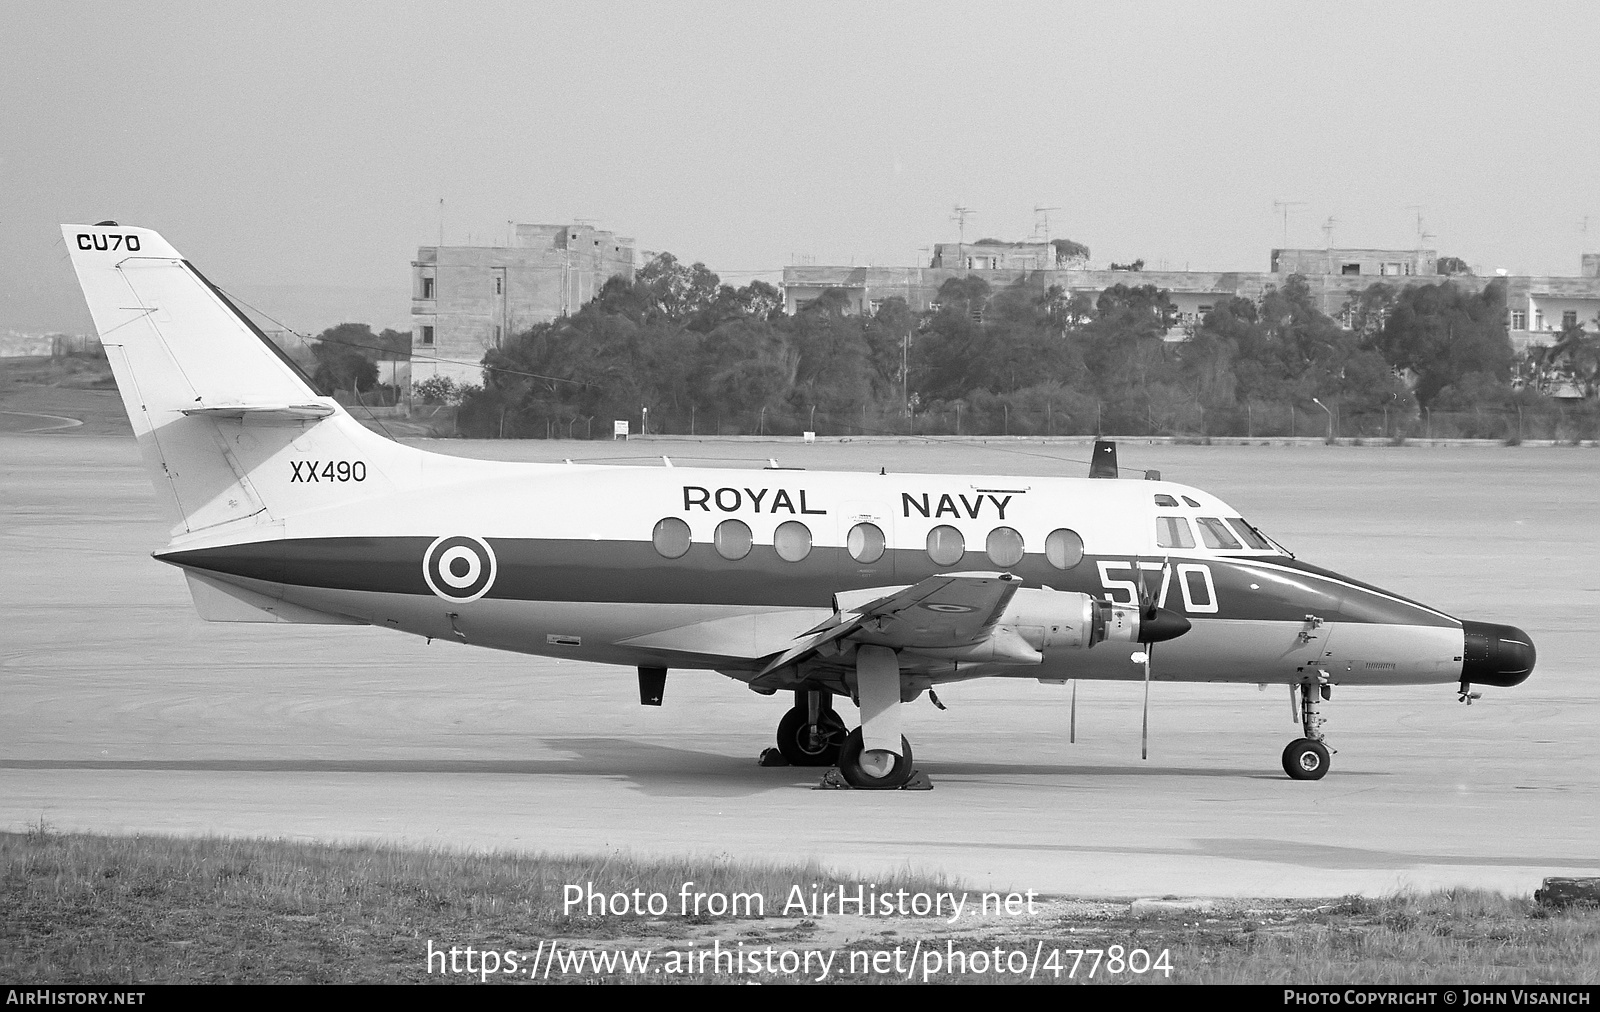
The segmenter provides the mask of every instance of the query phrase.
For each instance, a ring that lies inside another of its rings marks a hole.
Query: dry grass
[[[423,956],[427,939],[492,948],[531,949],[536,938],[688,937],[707,918],[564,917],[559,908],[566,883],[602,882],[606,891],[658,891],[676,897],[685,880],[701,884],[707,891],[754,892],[780,898],[794,882],[851,883],[855,881],[822,868],[725,860],[637,861],[624,856],[576,857],[483,854],[214,838],[117,837],[55,833],[38,826],[24,834],[0,834],[0,979],[33,982],[403,982],[429,979]],[[908,875],[892,884],[914,889],[950,887],[937,879]]]
[[[1600,983],[1600,912],[1589,910],[1552,911],[1536,906],[1531,899],[1480,891],[1457,890],[1425,894],[1403,894],[1376,900],[1353,898],[1307,910],[1247,912],[1209,924],[1192,922],[1184,942],[1173,946],[1173,963],[1194,968],[1191,982],[1218,983],[1510,984],[1515,983]]]
[[[593,858],[459,853],[248,840],[97,836],[54,833],[42,825],[22,834],[0,834],[0,979],[41,983],[357,982],[477,981],[478,977],[428,975],[425,942],[530,952],[540,938],[681,950],[721,938],[724,944],[879,949],[912,941],[1020,948],[1111,945],[1170,950],[1174,983],[1600,983],[1600,914],[1593,910],[1547,912],[1527,900],[1476,891],[1322,903],[1255,902],[1210,910],[1134,917],[1126,903],[1058,903],[1051,915],[980,937],[967,931],[941,935],[937,923],[875,922],[858,937],[842,939],[837,925],[769,916],[764,922],[670,917],[564,917],[559,909],[564,884],[595,881],[611,891],[676,893],[690,879],[709,891],[762,892],[774,908],[793,883],[856,884],[857,880],[825,869],[723,860],[639,861],[618,854]],[[909,873],[880,888],[951,889],[949,882]],[[1112,980],[1161,982],[1162,976],[1125,974]],[[720,979],[711,973],[671,979]],[[966,979],[1016,980],[1006,975]]]

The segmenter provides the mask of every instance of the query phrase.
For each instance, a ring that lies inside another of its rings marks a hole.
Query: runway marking
[[[26,434],[50,431],[81,426],[84,424],[82,420],[42,413],[0,410],[0,414],[28,417],[51,419],[60,424],[47,425],[35,428],[21,430],[18,434]]]

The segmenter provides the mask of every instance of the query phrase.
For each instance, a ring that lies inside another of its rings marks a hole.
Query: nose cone
[[[1140,616],[1138,642],[1148,644],[1170,640],[1182,635],[1190,630],[1191,624],[1187,618],[1168,609],[1153,607],[1143,611]]]
[[[1474,684],[1508,687],[1520,684],[1530,675],[1536,661],[1536,651],[1528,634],[1512,626],[1463,621],[1464,643],[1462,681]]]

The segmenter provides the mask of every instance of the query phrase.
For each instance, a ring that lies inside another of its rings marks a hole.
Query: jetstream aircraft
[[[899,706],[944,683],[986,676],[1287,683],[1304,733],[1282,755],[1290,778],[1321,779],[1330,764],[1319,709],[1334,684],[1458,683],[1464,700],[1473,685],[1516,686],[1535,664],[1532,640],[1517,628],[1463,620],[1295,559],[1213,495],[1174,482],[1115,479],[1114,447],[1100,445],[1088,479],[525,464],[462,459],[408,448],[373,434],[313,387],[225,296],[155,232],[103,222],[62,231],[151,477],[176,526],[158,558],[183,570],[200,616],[210,621],[362,624],[507,650],[637,667],[642,702],[660,705],[668,668],[714,669],[764,694],[793,691],[794,704],[778,724],[778,749],[793,765],[834,766],[856,788],[900,788],[914,772]],[[860,707],[860,727],[848,731],[832,699],[847,696]]]

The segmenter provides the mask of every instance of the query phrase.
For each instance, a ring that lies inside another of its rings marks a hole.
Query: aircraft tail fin
[[[1115,479],[1119,477],[1116,443],[1110,440],[1097,439],[1094,444],[1089,477],[1100,479]]]
[[[64,239],[149,471],[163,505],[176,520],[173,537],[231,524],[245,526],[268,523],[292,513],[393,490],[391,473],[418,453],[367,431],[330,398],[320,397],[294,363],[213,285],[156,232],[107,222],[92,226],[62,225]],[[295,494],[301,483],[318,485],[318,497]]]

